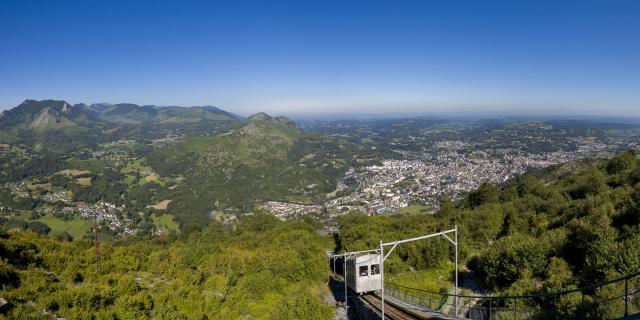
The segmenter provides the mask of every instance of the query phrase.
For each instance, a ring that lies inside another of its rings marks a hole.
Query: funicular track
[[[387,319],[396,320],[413,320],[436,319],[441,319],[431,315],[421,315],[409,309],[386,300],[385,303],[385,315]],[[372,308],[380,315],[382,311],[381,297],[377,294],[371,293],[359,295],[354,292],[349,288],[349,292],[365,304]],[[344,282],[343,276],[335,275],[337,281]]]
[[[400,320],[429,319],[422,317],[418,316],[405,309],[398,307],[386,301],[385,302],[385,314],[387,319]],[[360,300],[365,302],[376,310],[380,313],[382,308],[381,307],[381,300],[379,296],[374,294],[366,294],[361,296],[360,295]]]
[[[345,307],[349,302],[347,288],[360,303],[371,308],[365,312],[372,312],[383,318],[396,319],[471,319],[475,320],[516,319],[520,320],[569,318],[576,319],[640,319],[640,271],[613,279],[556,292],[547,292],[518,295],[492,295],[469,293],[458,294],[458,274],[456,265],[455,292],[437,292],[402,286],[384,281],[384,261],[398,244],[441,235],[458,247],[457,227],[450,230],[415,238],[385,243],[380,240],[380,249],[351,252],[331,255],[334,279],[344,283],[343,277],[338,275],[336,263],[337,257],[342,257],[343,275],[347,268],[346,260],[358,253],[371,252],[379,252],[380,262],[380,286],[376,288],[365,282],[355,291],[345,284]],[[369,267],[373,268],[374,264],[367,264],[368,260],[357,265],[362,268],[359,276],[368,276],[367,272]],[[451,239],[446,233],[455,232],[455,238]],[[384,256],[384,246],[392,246]],[[355,259],[350,273],[355,275]],[[384,297],[372,292],[385,292]],[[354,292],[369,292],[360,296]]]

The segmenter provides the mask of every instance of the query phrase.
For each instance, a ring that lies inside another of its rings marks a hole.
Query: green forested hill
[[[0,315],[0,319],[49,319],[53,314],[68,319],[303,319],[331,319],[331,310],[320,300],[327,292],[324,284],[327,274],[324,248],[330,245],[329,239],[318,236],[311,225],[301,222],[281,222],[271,216],[258,215],[242,219],[234,230],[214,223],[204,229],[176,239],[174,236],[103,243],[100,249],[100,272],[96,271],[95,251],[90,241],[65,242],[27,232],[1,232],[0,237],[0,283],[4,284],[0,296],[12,304],[8,314]]]
[[[279,319],[330,318],[330,311],[320,298],[327,290],[323,282],[328,272],[324,249],[331,246],[330,239],[316,234],[312,223],[301,221],[282,222],[270,216],[259,214],[243,218],[231,227],[212,222],[205,228],[187,227],[179,237],[172,235],[150,238],[131,238],[103,243],[101,249],[101,272],[96,272],[94,244],[86,240],[69,242],[24,231],[1,231],[0,236],[0,281],[4,286],[0,295],[12,304],[7,318],[43,318],[47,312],[71,319],[81,319],[93,314],[100,318],[202,319],[236,319],[249,317]],[[340,234],[336,238],[338,251],[377,248],[380,240],[391,241],[451,228],[455,223],[460,227],[461,261],[475,272],[474,278],[488,291],[499,294],[513,294],[554,292],[603,281],[640,270],[640,164],[634,152],[628,152],[607,160],[584,160],[530,173],[500,186],[485,184],[457,204],[443,199],[441,209],[434,215],[367,216],[360,214],[345,215],[340,220]],[[390,281],[413,279],[412,285],[443,285],[453,257],[453,249],[444,238],[400,245],[385,263]],[[205,138],[204,149],[199,140],[187,140],[180,151],[207,149],[214,138]],[[295,143],[285,131],[273,131],[280,145],[295,149]],[[245,150],[236,143],[251,143],[235,137],[232,156],[240,157]],[[245,127],[228,135],[249,135],[253,129]],[[568,295],[563,303],[571,305],[581,302]],[[605,307],[592,311],[594,316],[608,312]],[[591,300],[607,292],[593,291]],[[428,276],[437,276],[439,281],[429,281]],[[570,310],[561,314],[571,318]],[[434,274],[419,271],[438,270]]]
[[[186,107],[170,106],[156,106],[150,105],[140,106],[135,104],[125,103],[119,104],[101,104],[83,105],[84,109],[88,110],[93,115],[107,122],[121,124],[135,124],[139,125],[177,123],[189,123],[203,121],[232,121],[241,119],[238,116],[215,107],[211,106]]]
[[[402,156],[387,148],[377,148],[322,134],[306,134],[293,122],[285,117],[272,117],[261,112],[244,120],[232,114],[210,106],[189,108],[144,106],[129,104],[70,105],[63,101],[46,100],[42,101],[28,100],[20,106],[2,113],[0,117],[0,155],[3,161],[0,165],[0,183],[20,183],[7,191],[15,194],[25,192],[37,198],[70,196],[70,200],[93,204],[100,201],[121,204],[139,212],[128,210],[128,214],[138,215],[146,206],[163,201],[170,203],[165,212],[173,214],[182,227],[189,224],[202,225],[209,221],[214,210],[234,213],[249,211],[253,205],[271,200],[320,205],[349,168]],[[120,173],[113,176],[110,187],[100,178],[81,186],[75,182],[47,185],[57,172],[67,169],[89,171],[100,176],[108,167]],[[54,110],[59,118],[46,117],[40,129],[31,128],[29,124],[39,113]],[[21,210],[42,209],[43,201],[32,206],[20,206]],[[64,205],[59,203],[54,209],[59,211]],[[28,190],[34,184],[38,190]],[[50,121],[56,126],[46,126]],[[146,183],[157,181],[158,185]]]
[[[172,106],[162,107],[150,105],[140,106],[128,103],[118,104],[78,104],[72,105],[62,100],[33,100],[29,99],[14,108],[0,112],[0,143],[21,143],[39,150],[62,154],[88,147],[93,149],[97,144],[122,139],[148,139],[169,132],[173,134],[180,132],[191,134],[194,129],[199,133],[209,132],[208,127],[214,129],[218,126],[232,126],[243,118],[213,106],[183,107]]]
[[[293,122],[285,117],[272,117],[261,113],[248,118],[241,127],[220,135],[192,137],[166,148],[158,149],[147,157],[149,164],[162,176],[181,177],[185,183],[172,190],[174,200],[168,209],[184,224],[207,222],[211,211],[230,208],[246,210],[248,203],[263,201],[285,201],[297,203],[322,203],[327,194],[335,190],[338,181],[350,167],[372,163],[379,163],[380,159],[398,158],[403,156],[391,150],[371,148],[365,145],[354,144],[342,139],[321,135],[306,134]]]
[[[484,184],[457,205],[445,200],[441,209],[433,216],[418,215],[366,217],[358,214],[344,216],[340,221],[341,231],[338,240],[338,250],[357,250],[377,248],[380,240],[392,241],[452,228],[456,223],[460,229],[461,259],[475,272],[477,280],[489,291],[515,294],[558,291],[595,283],[640,271],[640,174],[640,164],[634,152],[627,152],[611,159],[598,161],[588,160],[575,162],[527,174],[502,186]],[[454,248],[444,239],[432,239],[400,246],[388,261],[388,270],[393,273],[402,273],[412,270],[425,270],[443,265],[452,260]]]
[[[307,139],[302,132],[294,123],[283,117],[270,118],[265,120],[251,120],[240,128],[218,136],[194,137],[167,148],[158,150],[147,159],[156,172],[163,176],[183,176],[186,186],[175,190],[178,198],[170,208],[178,217],[186,218],[187,211],[192,217],[183,221],[202,221],[203,217],[194,217],[194,212],[207,212],[215,208],[222,209],[230,207],[245,208],[248,198],[276,200],[288,200],[300,202],[311,202],[316,197],[321,197],[335,188],[336,178],[346,169],[343,163],[328,161],[305,162],[304,155],[291,153],[298,140]],[[195,201],[189,199],[200,199]]]

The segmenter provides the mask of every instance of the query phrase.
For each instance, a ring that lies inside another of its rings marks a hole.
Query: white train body
[[[346,279],[348,287],[357,293],[363,293],[381,290],[380,259],[380,254],[367,254],[365,255],[351,257],[347,260],[346,265],[347,272]]]

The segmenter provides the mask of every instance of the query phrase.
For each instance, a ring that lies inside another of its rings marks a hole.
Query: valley
[[[260,113],[245,119],[214,107],[194,108],[139,106],[128,104],[72,105],[62,101],[27,101],[2,115],[0,129],[13,136],[1,139],[3,199],[0,206],[5,224],[22,225],[42,220],[56,233],[73,233],[73,238],[92,237],[95,230],[86,226],[97,221],[101,226],[101,236],[110,238],[126,236],[178,232],[187,225],[202,225],[212,220],[231,221],[255,210],[263,210],[286,220],[308,215],[331,225],[340,215],[355,211],[375,215],[391,215],[403,212],[435,213],[444,201],[457,200],[484,183],[503,183],[526,171],[590,157],[606,157],[624,150],[637,148],[640,127],[606,122],[553,120],[471,120],[451,121],[425,119],[365,121],[303,122],[299,125],[285,117],[274,117]],[[72,227],[67,221],[82,221],[83,228]],[[60,150],[56,147],[65,139],[70,143]],[[521,130],[528,133],[514,138]]]
[[[640,1],[99,1],[40,1],[0,0],[0,39],[0,320],[393,320],[453,319],[476,320],[640,320],[640,40]]]
[[[637,258],[625,241],[636,242],[638,158],[632,150],[638,148],[640,126],[592,120],[457,120],[405,119],[366,121],[300,122],[261,113],[245,118],[193,120],[191,111],[183,120],[179,112],[166,123],[147,107],[125,108],[118,118],[104,116],[108,111],[80,111],[66,102],[30,101],[4,114],[0,127],[10,137],[0,137],[0,238],[0,248],[8,252],[0,266],[0,279],[9,286],[3,295],[15,303],[12,314],[39,313],[31,307],[35,303],[48,313],[77,319],[96,312],[105,316],[130,311],[138,318],[174,312],[199,317],[219,311],[232,317],[269,314],[273,318],[323,318],[339,313],[324,302],[331,288],[324,284],[326,252],[356,251],[374,248],[380,239],[390,240],[458,225],[461,233],[461,259],[474,291],[462,291],[474,295],[483,290],[501,295],[569,288],[634,272]],[[434,299],[445,301],[437,292],[451,292],[451,247],[440,240],[397,249],[385,267],[390,284],[430,291]],[[45,295],[31,283],[41,273],[52,275],[43,282],[56,283],[53,295]],[[65,295],[81,291],[102,302],[98,309]],[[617,253],[610,262],[594,262],[595,254],[607,246]],[[202,309],[193,309],[195,295],[212,295]],[[26,126],[11,117],[18,114],[23,121],[36,121],[37,126]],[[283,259],[278,252],[283,248],[296,259]],[[33,300],[24,300],[28,289],[37,292]],[[532,269],[512,270],[512,261]],[[124,276],[116,288],[109,279]],[[177,271],[179,284],[169,280]],[[555,312],[565,312],[559,300]],[[100,256],[94,251],[98,235]],[[564,251],[568,248],[582,248],[575,252]],[[55,260],[66,256],[67,264]],[[125,291],[137,287],[135,295]]]

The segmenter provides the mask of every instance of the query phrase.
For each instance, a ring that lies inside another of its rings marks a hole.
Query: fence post
[[[492,316],[492,299],[490,296],[489,301],[489,320],[491,320]]]
[[[625,309],[624,316],[627,317],[628,317],[628,279],[629,278],[625,279]]]

